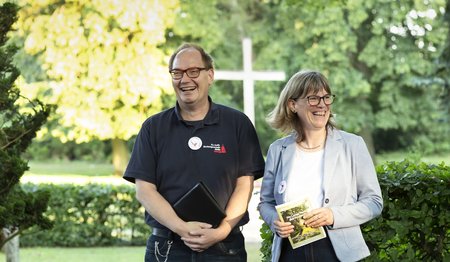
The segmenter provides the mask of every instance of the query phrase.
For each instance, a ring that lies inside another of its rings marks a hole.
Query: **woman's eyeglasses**
[[[313,95],[305,97],[304,99],[307,99],[308,104],[311,106],[316,106],[320,104],[320,100],[323,100],[325,105],[331,105],[334,101],[335,95],[333,94],[326,94],[328,95],[320,96]]]

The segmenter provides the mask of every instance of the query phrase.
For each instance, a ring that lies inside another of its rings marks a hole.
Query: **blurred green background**
[[[87,0],[20,0],[10,1],[0,0],[0,4],[11,1],[19,5],[18,19],[9,35],[9,43],[18,47],[14,63],[22,73],[16,84],[24,97],[54,104],[57,108],[23,157],[30,162],[31,169],[22,179],[35,182],[61,179],[71,181],[77,177],[110,180],[119,179],[124,170],[138,130],[146,118],[160,111],[174,106],[175,101],[167,66],[170,54],[183,42],[194,42],[201,45],[214,57],[216,70],[243,70],[242,38],[252,39],[252,68],[258,71],[274,70],[286,72],[286,81],[255,81],[255,124],[264,154],[272,141],[282,136],[267,125],[265,118],[275,105],[281,90],[290,76],[301,69],[316,69],[326,74],[337,98],[332,108],[339,128],[362,135],[376,163],[410,158],[435,163],[450,161],[450,0],[405,1],[355,0],[336,1],[314,0],[175,0],[153,1],[141,0],[119,1]],[[213,101],[243,110],[243,81],[217,80],[210,91]],[[24,256],[37,257],[42,250],[24,251]],[[119,258],[110,250],[106,250],[110,257]],[[142,256],[142,250],[129,250]]]
[[[254,70],[262,71],[269,70],[284,71],[288,78],[284,81],[255,81],[256,127],[264,153],[272,141],[281,136],[266,124],[265,117],[275,106],[280,91],[291,75],[302,69],[317,69],[326,75],[337,98],[333,108],[338,126],[342,129],[362,135],[375,159],[377,153],[400,151],[423,155],[450,152],[449,93],[450,66],[449,1],[381,1],[375,0],[323,1],[266,0],[132,1],[97,1],[13,0],[21,7],[15,29],[10,35],[10,43],[20,47],[14,61],[23,75],[17,82],[23,95],[57,105],[56,112],[39,134],[27,157],[31,160],[61,159],[113,162],[116,174],[120,175],[126,165],[133,140],[144,120],[156,112],[174,106],[174,96],[167,68],[168,57],[182,42],[194,42],[203,46],[214,57],[217,70],[242,70],[242,38],[252,39],[252,65]],[[217,80],[211,90],[213,101],[243,110],[242,81]]]

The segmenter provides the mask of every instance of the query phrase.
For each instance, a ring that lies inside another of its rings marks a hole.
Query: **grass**
[[[139,261],[143,261],[145,249],[145,247],[112,247],[80,248],[59,248],[55,247],[51,248],[43,247],[37,248],[21,248],[19,253],[20,261],[25,262],[35,262],[33,261],[48,262],[60,261],[69,262],[86,262],[111,261],[118,262]],[[0,253],[0,261],[6,261],[4,253]]]
[[[82,161],[72,161],[40,162],[30,161],[28,164],[30,168],[21,179],[22,183],[30,182],[53,183],[68,183],[83,184],[93,182],[105,183],[120,184],[125,182],[122,178],[113,175],[113,167],[111,163],[93,163]]]
[[[415,159],[413,160],[418,160],[429,163],[439,164],[442,162],[446,163],[446,165],[450,165],[450,153],[442,154],[438,154],[423,156],[418,155],[418,154],[403,152],[391,152],[387,153],[377,154],[377,164],[381,164],[387,161],[400,161],[405,159],[406,158]]]
[[[94,163],[82,161],[65,161],[47,162],[43,162],[29,161],[30,170],[25,173],[31,175],[63,176],[69,175],[72,176],[111,176],[114,170],[112,164],[108,163]]]
[[[52,262],[56,261],[73,262],[97,262],[101,261],[122,262],[128,262],[143,261],[144,259],[145,247],[106,247],[84,248],[59,248],[55,247],[51,248],[46,247],[32,248],[21,248],[19,254],[21,262],[32,262],[36,261],[43,262]],[[247,243],[248,262],[254,262],[261,261],[259,253],[259,243]],[[0,261],[6,261],[5,254],[0,252]]]
[[[30,170],[25,173],[24,177],[46,177],[49,179],[55,179],[55,177],[61,177],[77,179],[90,177],[95,179],[102,178],[106,180],[117,177],[113,176],[113,167],[111,163],[94,163],[82,161],[64,161],[48,162],[50,161],[43,162],[29,161]],[[450,153],[425,156],[421,157],[416,154],[406,153],[408,152],[392,152],[388,153],[377,154],[377,163],[381,164],[387,161],[400,161],[406,158],[412,158],[416,160],[418,159],[425,162],[439,164],[443,162],[450,165]]]

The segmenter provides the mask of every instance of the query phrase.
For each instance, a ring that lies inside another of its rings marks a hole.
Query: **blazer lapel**
[[[282,160],[281,164],[282,170],[282,176],[283,180],[287,180],[288,174],[292,165],[293,157],[295,153],[295,135],[290,135],[283,145],[284,149],[282,153]]]
[[[295,138],[293,135],[289,135],[283,142],[280,149],[281,151],[281,162],[279,168],[277,171],[279,179],[276,185],[276,189],[277,194],[276,195],[277,203],[283,203],[284,201],[285,190],[288,176],[293,160],[293,155],[295,152]]]
[[[333,177],[335,168],[339,154],[342,150],[342,145],[340,133],[335,130],[330,130],[328,134],[326,143],[325,147],[324,164],[324,175],[323,186],[325,193],[329,187]]]

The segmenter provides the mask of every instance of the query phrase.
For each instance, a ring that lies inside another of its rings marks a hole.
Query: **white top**
[[[288,175],[285,196],[285,202],[300,200],[309,199],[311,203],[311,209],[322,207],[322,204],[324,196],[323,187],[324,165],[324,150],[323,148],[317,151],[311,152],[303,151],[297,146],[294,160],[290,171]]]

